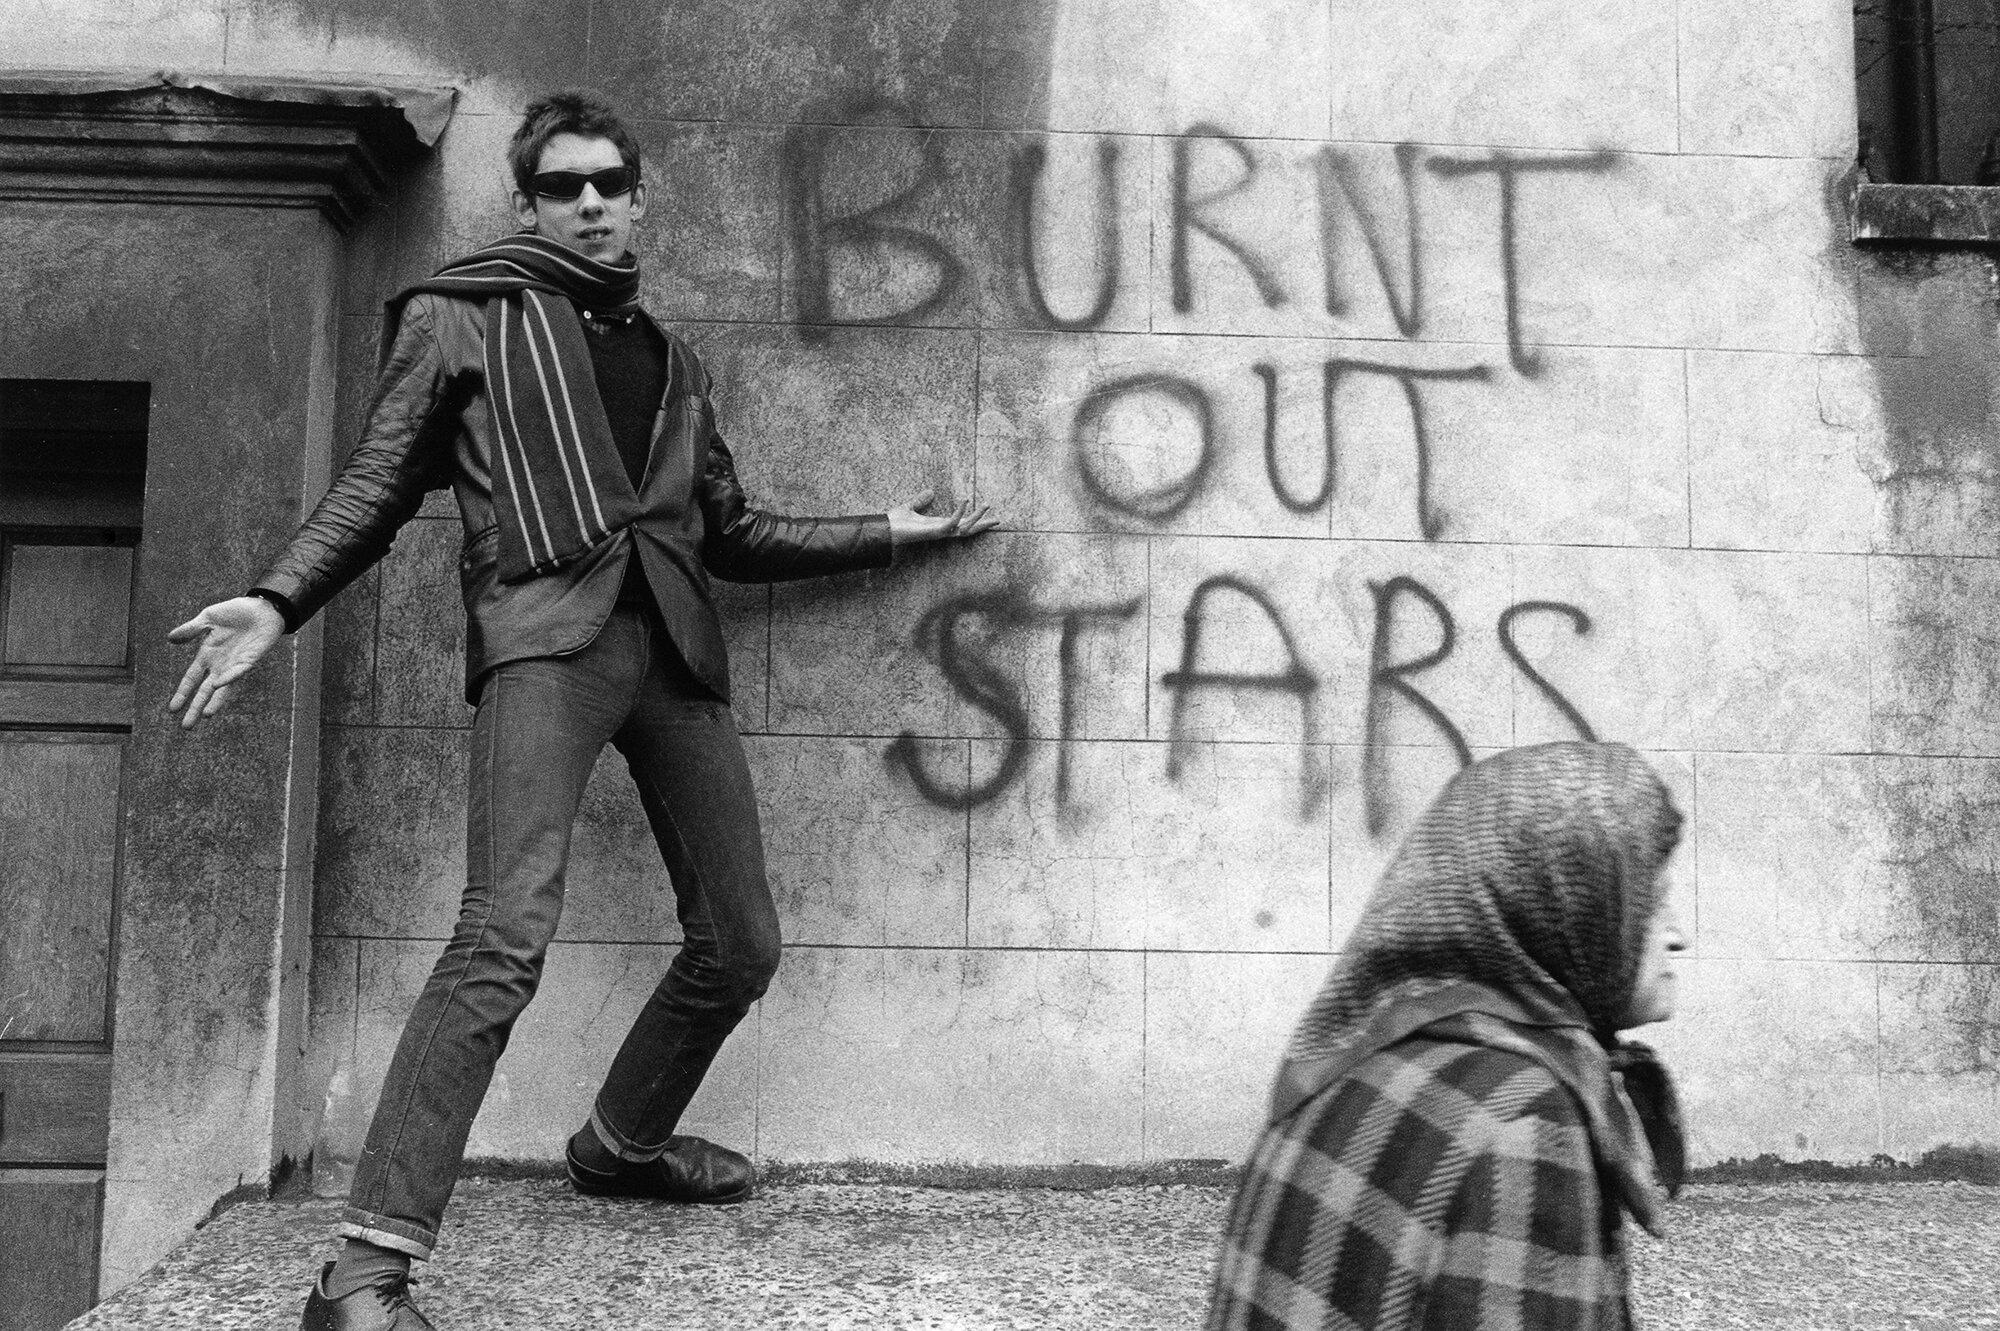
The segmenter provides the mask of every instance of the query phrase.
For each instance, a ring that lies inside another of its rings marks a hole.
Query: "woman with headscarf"
[[[1419,821],[1379,882],[1344,953],[1297,1030],[1283,1060],[1264,1129],[1231,1212],[1212,1294],[1207,1331],[1620,1331],[1630,1325],[1621,1214],[1659,1233],[1658,1179],[1677,1189],[1684,1156],[1670,1084],[1646,1048],[1619,1042],[1616,1032],[1672,1014],[1670,954],[1684,946],[1663,901],[1662,866],[1678,840],[1681,819],[1659,778],[1625,745],[1563,742],[1504,752],[1461,771]]]

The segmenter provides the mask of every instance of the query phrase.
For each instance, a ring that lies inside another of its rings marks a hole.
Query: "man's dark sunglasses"
[[[531,177],[531,188],[536,195],[557,200],[572,200],[580,197],[586,183],[594,187],[600,197],[608,199],[629,193],[638,183],[639,173],[634,167],[620,166],[586,174],[567,171],[552,171],[537,173]]]

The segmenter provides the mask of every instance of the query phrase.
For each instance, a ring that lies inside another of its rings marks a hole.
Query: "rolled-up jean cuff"
[[[630,1141],[609,1124],[598,1107],[593,1106],[589,1121],[590,1127],[606,1148],[622,1160],[635,1163],[646,1163],[657,1159],[666,1152],[668,1142],[652,1147],[640,1146]]]
[[[359,1239],[378,1246],[407,1254],[418,1260],[430,1261],[437,1236],[411,1225],[357,1209],[350,1208],[343,1211],[337,1230],[339,1237]]]

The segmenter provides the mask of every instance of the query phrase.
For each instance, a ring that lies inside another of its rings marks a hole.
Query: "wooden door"
[[[0,1331],[43,1331],[61,1326],[95,1302],[114,1032],[111,1021],[118,925],[120,790],[125,741],[132,724],[131,614],[143,484],[146,384],[0,380]]]

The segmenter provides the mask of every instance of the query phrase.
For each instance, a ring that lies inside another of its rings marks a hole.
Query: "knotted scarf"
[[[1678,1113],[1665,1071],[1644,1046],[1617,1042],[1616,1031],[1639,977],[1648,926],[1657,904],[1659,869],[1678,840],[1681,819],[1662,783],[1635,752],[1619,744],[1561,743],[1509,750],[1462,770],[1412,829],[1368,903],[1344,952],[1286,1048],[1268,1115],[1278,1123],[1373,1054],[1432,1024],[1470,1012],[1498,1018],[1523,1037],[1582,1107],[1599,1167],[1616,1182],[1626,1207],[1648,1230],[1659,1230],[1654,1168],[1676,1188],[1683,1157]]]
[[[484,371],[495,424],[496,456],[492,470],[493,503],[498,527],[498,577],[508,583],[548,573],[577,558],[634,519],[642,510],[599,397],[577,308],[624,314],[638,305],[639,265],[629,254],[620,263],[601,263],[537,235],[523,233],[504,238],[441,268],[433,276],[401,292],[388,304],[390,336],[409,297],[423,291],[485,300]]]

